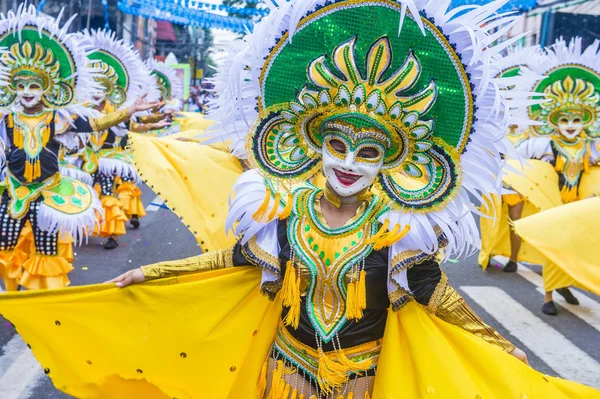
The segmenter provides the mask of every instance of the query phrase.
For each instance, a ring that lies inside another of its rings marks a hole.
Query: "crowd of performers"
[[[74,245],[90,234],[105,237],[105,249],[115,249],[128,221],[137,228],[144,213],[138,170],[146,177],[157,176],[165,161],[177,172],[155,184],[195,235],[204,253],[195,257],[144,266],[114,278],[113,284],[39,293],[19,292],[0,296],[0,312],[15,324],[58,388],[76,397],[216,398],[318,399],[389,398],[600,398],[600,392],[583,385],[542,375],[527,365],[527,355],[479,318],[450,284],[440,265],[446,260],[480,252],[479,263],[485,269],[501,255],[508,259],[502,270],[516,273],[520,262],[542,264],[546,295],[542,312],[557,315],[552,293],[557,290],[571,304],[579,303],[568,287],[576,286],[600,295],[600,268],[593,253],[600,213],[600,151],[600,41],[583,48],[581,39],[560,40],[548,48],[507,48],[522,38],[496,43],[515,23],[514,15],[497,13],[504,1],[469,7],[460,14],[448,10],[449,0],[297,0],[270,4],[270,13],[243,39],[233,43],[214,83],[217,96],[209,106],[215,125],[195,138],[169,140],[173,113],[181,109],[180,83],[166,65],[152,61],[144,64],[137,53],[106,30],[69,34],[67,25],[24,6],[0,19],[0,111],[4,117],[2,161],[6,176],[0,211],[0,272],[7,290],[66,287]],[[139,140],[149,152],[132,153],[128,140]],[[155,153],[142,143],[170,142]]]
[[[140,180],[127,144],[128,132],[154,132],[168,128],[174,111],[179,109],[176,98],[180,94],[181,84],[168,66],[154,61],[145,64],[134,49],[117,40],[114,33],[103,31],[68,34],[68,24],[61,27],[58,20],[37,15],[35,8],[31,6],[8,14],[0,23],[1,70],[6,83],[1,87],[0,112],[3,120],[0,140],[2,168],[1,204],[0,273],[8,291],[20,286],[28,289],[63,288],[70,284],[67,275],[72,269],[74,242],[79,244],[91,234],[106,237],[104,248],[113,249],[118,246],[118,237],[126,233],[125,224],[128,220],[135,229],[146,212],[141,201]]]

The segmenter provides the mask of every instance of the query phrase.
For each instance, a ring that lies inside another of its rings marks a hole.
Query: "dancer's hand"
[[[146,93],[136,99],[134,103],[127,109],[129,118],[134,114],[138,112],[144,111],[155,108],[159,108],[164,104],[161,102],[150,102],[146,100],[147,94]]]
[[[137,268],[128,271],[125,273],[105,283],[116,283],[117,287],[123,288],[132,284],[144,282],[145,281],[145,277],[141,269],[142,268]]]
[[[514,356],[518,359],[522,361],[526,364],[529,365],[529,362],[526,353],[519,349],[520,348],[515,348],[510,354]]]

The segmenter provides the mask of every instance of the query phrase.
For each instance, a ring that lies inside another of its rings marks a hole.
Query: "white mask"
[[[37,106],[41,101],[43,94],[43,90],[41,84],[36,80],[25,79],[17,81],[16,86],[16,96],[17,100],[23,107],[27,108],[31,108]]]
[[[99,105],[103,103],[106,100],[107,96],[105,91],[100,91],[93,93],[91,97],[91,102],[95,105]]]
[[[559,132],[564,137],[569,141],[576,139],[584,129],[584,125],[582,117],[577,115],[565,113],[560,115],[557,123]]]
[[[383,143],[379,143],[363,135],[349,134],[345,132],[328,129],[323,138],[323,149],[322,154],[324,174],[331,189],[342,198],[355,196],[362,191],[370,187],[374,182],[380,171],[384,161],[385,148]]]

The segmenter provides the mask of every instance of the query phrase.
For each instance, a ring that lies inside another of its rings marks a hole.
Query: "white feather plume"
[[[423,11],[448,38],[462,58],[476,97],[475,121],[469,143],[461,156],[462,182],[457,196],[444,209],[427,213],[416,213],[401,209],[390,211],[380,218],[381,222],[389,218],[391,230],[395,225],[412,225],[408,237],[424,253],[436,253],[439,249],[437,228],[441,229],[447,240],[446,257],[472,254],[480,245],[479,232],[473,215],[479,213],[471,201],[471,196],[481,200],[491,194],[500,194],[502,187],[500,176],[504,163],[501,154],[517,154],[505,134],[511,121],[511,107],[516,104],[528,104],[528,96],[515,92],[509,97],[516,100],[511,104],[501,89],[505,84],[495,76],[494,57],[517,41],[520,36],[498,45],[498,29],[505,33],[516,21],[511,13],[497,14],[499,10],[508,0],[495,0],[483,6],[468,6],[449,11],[450,0],[406,0],[397,2],[403,5],[403,15],[407,9],[411,17]],[[271,12],[255,28],[253,32],[230,46],[222,68],[215,77],[215,91],[219,95],[209,107],[210,117],[218,122],[211,130],[212,141],[230,141],[233,154],[242,159],[247,158],[245,147],[246,138],[259,118],[256,99],[260,96],[259,76],[265,59],[280,37],[272,33],[288,31],[291,42],[299,21],[307,14],[326,4],[329,0],[298,0],[287,2],[267,2]],[[245,173],[234,187],[234,198],[227,224],[230,228],[237,221],[236,231],[247,239],[265,226],[251,220],[252,210],[258,209],[264,198],[265,188],[252,173]]]

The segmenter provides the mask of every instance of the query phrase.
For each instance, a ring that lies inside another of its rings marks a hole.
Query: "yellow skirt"
[[[600,296],[600,262],[598,256],[598,248],[600,248],[600,236],[598,232],[598,226],[600,226],[600,198],[593,198],[579,201],[548,210],[518,221],[515,224],[516,231],[526,242],[535,247],[554,264],[556,269],[544,270],[544,279],[548,289],[559,288],[564,285],[564,277],[561,272],[567,275],[567,279],[574,281],[576,286],[593,292]]]
[[[59,291],[10,293],[0,296],[0,312],[16,326],[58,389],[81,399],[94,398],[223,398],[256,399],[256,387],[263,363],[274,340],[281,313],[281,302],[269,301],[259,293],[260,269],[242,267],[160,280],[122,289],[109,285],[82,286]],[[493,399],[524,398],[535,399],[600,398],[600,392],[584,386],[543,375],[498,348],[463,330],[438,319],[413,302],[398,312],[389,312],[374,388],[374,399],[413,398],[478,398]]]

